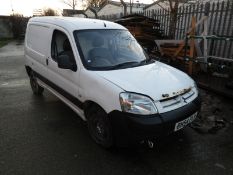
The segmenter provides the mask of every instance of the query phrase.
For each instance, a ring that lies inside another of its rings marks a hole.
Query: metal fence
[[[228,0],[226,1],[218,2],[214,2],[210,3],[210,6],[208,22],[208,35],[227,36],[233,36],[233,0]],[[204,16],[206,8],[205,9],[206,4],[202,3],[197,3],[199,4],[194,4],[186,6],[182,6],[178,9],[176,29],[175,32],[175,39],[184,39],[186,33],[190,27],[192,15],[196,17],[197,21],[201,19]],[[220,40],[213,40],[208,42],[211,47],[207,49],[210,55],[212,55],[227,58],[233,58],[233,46],[232,42],[228,42],[227,40],[218,41]],[[138,12],[152,18],[158,19],[161,22],[160,29],[164,31],[165,35],[168,35],[170,25],[170,14],[169,9],[161,9],[157,10],[150,10],[142,12]],[[200,35],[203,30],[201,26],[199,26],[196,31],[196,35]]]

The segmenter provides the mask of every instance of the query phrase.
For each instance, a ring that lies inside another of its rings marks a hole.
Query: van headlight
[[[124,92],[120,94],[120,102],[122,110],[122,111],[135,114],[145,115],[149,115],[158,113],[158,112],[155,105],[152,100],[148,97],[143,95],[132,93]]]

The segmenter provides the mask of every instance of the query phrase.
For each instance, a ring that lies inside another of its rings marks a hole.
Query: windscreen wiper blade
[[[140,62],[134,61],[129,61],[131,62],[126,62],[115,65],[110,67],[112,69],[124,68],[132,65],[133,66],[138,66],[136,65],[140,64]]]
[[[150,63],[152,63],[156,61],[150,57],[146,59],[141,61],[140,64],[140,65]]]

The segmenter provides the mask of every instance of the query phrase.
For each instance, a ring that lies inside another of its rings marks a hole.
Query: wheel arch
[[[83,107],[85,118],[87,118],[87,115],[88,109],[93,108],[91,107],[95,106],[100,108],[107,114],[106,110],[99,104],[91,100],[87,100],[86,102],[85,100]]]

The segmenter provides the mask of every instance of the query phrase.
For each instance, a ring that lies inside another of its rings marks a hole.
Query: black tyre
[[[86,110],[88,110],[86,114],[87,114],[87,122],[89,133],[96,143],[106,148],[108,148],[112,147],[113,143],[113,138],[111,124],[109,119],[105,111],[99,107],[97,106],[93,106],[89,109]]]
[[[30,82],[31,88],[34,94],[37,95],[42,95],[42,94],[44,90],[44,88],[40,86],[37,82],[37,79],[34,74],[33,71],[31,71],[30,76]]]

